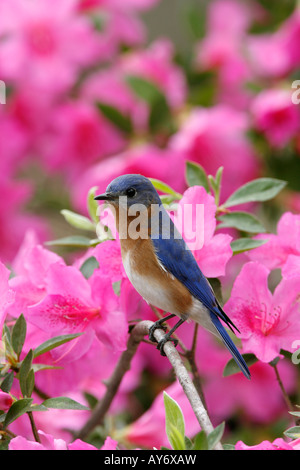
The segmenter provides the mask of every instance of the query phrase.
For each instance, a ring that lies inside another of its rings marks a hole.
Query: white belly
[[[192,320],[199,324],[214,334],[217,333],[215,328],[210,318],[209,311],[200,301],[195,298],[193,298],[192,306],[185,312],[178,312],[171,299],[167,294],[165,289],[159,282],[155,282],[153,278],[136,274],[135,270],[132,269],[129,254],[128,254],[122,258],[125,271],[130,281],[134,287],[147,303],[161,309],[167,313],[173,313],[179,316],[186,315],[188,316],[188,321]],[[171,283],[173,278],[170,274],[170,281]]]
[[[134,287],[147,303],[151,305],[161,309],[166,312],[170,313],[174,313],[178,315],[183,312],[175,312],[174,307],[172,301],[168,296],[165,290],[159,282],[155,282],[152,277],[144,276],[138,274],[131,268],[130,257],[128,253],[123,259],[123,263],[125,271],[130,281]]]

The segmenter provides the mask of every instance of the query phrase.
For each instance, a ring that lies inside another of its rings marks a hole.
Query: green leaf
[[[7,374],[2,382],[0,387],[3,392],[8,393],[10,392],[13,382],[14,378],[14,373],[12,370],[11,372]]]
[[[0,441],[0,451],[5,451],[9,450],[9,444],[12,438],[6,434],[3,434]]]
[[[223,371],[223,376],[228,376],[241,372],[240,368],[239,367],[233,358],[231,358],[227,363]],[[257,357],[253,354],[251,353],[247,353],[242,355],[248,367],[249,367],[258,361]]]
[[[34,370],[32,369],[31,368],[27,376],[26,383],[26,395],[27,397],[31,397],[32,394],[34,389],[35,379]]]
[[[50,339],[44,342],[40,345],[33,351],[33,354],[34,358],[35,358],[53,349],[74,339],[82,335],[84,333],[78,333],[74,334],[71,334],[58,336]]]
[[[219,279],[220,278],[208,278],[208,280],[210,284],[219,303],[223,304],[222,285]]]
[[[155,84],[139,76],[130,75],[132,76],[126,76],[126,80],[133,92],[150,106],[149,125],[150,129],[154,132],[162,128],[163,128],[171,132],[172,128],[172,122],[170,110],[165,96]]]
[[[233,255],[241,253],[258,247],[266,243],[268,240],[255,239],[247,238],[241,238],[235,240],[231,242],[231,246],[233,253]]]
[[[168,439],[171,445],[173,450],[186,450],[186,443],[185,436],[182,436],[181,432],[180,431],[173,423],[169,423],[168,427],[167,436],[168,434]]]
[[[269,363],[272,367],[276,367],[280,360],[281,360],[280,356],[275,357],[273,360],[272,359]]]
[[[47,409],[44,405],[40,404],[32,404],[29,409],[28,411],[34,412],[35,411],[48,411],[48,407]]]
[[[215,178],[215,182],[216,188],[220,189],[221,181],[222,181],[222,177],[224,169],[224,167],[222,166],[218,168]]]
[[[223,445],[223,449],[226,450],[235,450],[235,446],[233,444],[225,443]]]
[[[87,231],[95,231],[95,225],[90,219],[86,217],[69,210],[63,209],[65,210],[61,210],[61,213],[69,224],[75,228]]]
[[[170,195],[160,195],[160,199],[161,199],[163,205],[167,208],[171,210],[177,210],[177,203],[173,202],[178,200],[178,197],[177,197]]]
[[[68,397],[62,397],[59,397],[47,399],[43,402],[42,401],[42,405],[48,408],[57,409],[81,410],[89,410],[89,408],[83,405]]]
[[[187,160],[186,165],[186,171],[185,175],[187,184],[191,187],[194,186],[203,186],[208,193],[210,191],[207,174],[202,166],[196,163]]]
[[[225,427],[225,423],[223,422],[213,430],[207,437],[208,444],[208,448],[209,450],[213,450],[215,447],[220,441],[223,435]]]
[[[6,350],[8,345],[9,349],[13,350],[11,342],[11,334],[10,330],[6,324],[6,322],[3,327],[2,337],[2,341],[5,342],[6,348]]]
[[[193,447],[193,443],[186,435],[184,438],[185,445],[185,449],[187,450],[191,450]]]
[[[86,400],[88,404],[91,409],[94,409],[99,401],[98,402],[98,398],[91,394],[92,393],[86,392],[84,394],[85,400]]]
[[[289,411],[290,414],[297,417],[300,417],[300,410],[299,412],[295,411]]]
[[[168,185],[165,183],[157,179],[151,178],[149,178],[155,189],[165,194],[167,194],[171,195],[176,199],[181,199],[182,197],[183,196],[179,193],[178,193]]]
[[[30,406],[33,400],[32,398],[23,398],[13,403],[6,414],[4,422],[4,428],[5,428],[18,418],[25,413],[30,410]]]
[[[96,195],[96,192],[98,188],[99,187],[95,186],[88,191],[87,202],[87,206],[88,212],[91,218],[94,222],[96,225],[99,221],[99,218],[97,214],[99,207],[99,206],[96,200],[94,199]]]
[[[120,130],[128,134],[132,133],[133,129],[132,123],[130,117],[121,113],[118,109],[112,106],[102,102],[97,102],[96,104],[97,106],[105,117]]]
[[[92,256],[87,259],[84,262],[81,266],[80,269],[81,272],[86,279],[88,279],[91,277],[95,270],[99,268],[99,264],[97,260],[94,256]]]
[[[284,434],[288,437],[293,439],[297,439],[300,438],[300,426],[294,426],[285,431]]]
[[[202,429],[195,437],[194,440],[193,450],[208,450],[208,442],[206,434]]]
[[[38,372],[42,370],[54,370],[60,369],[64,368],[60,366],[55,366],[48,364],[43,364],[39,363],[37,364],[32,364],[32,370],[35,372],[33,373]]]
[[[155,84],[139,76],[131,75],[126,77],[126,81],[132,90],[137,96],[151,105],[156,102],[163,98],[165,99],[163,93],[159,90]]]
[[[31,388],[32,382],[32,377],[29,377],[31,368],[32,368],[33,352],[31,348],[23,360],[20,367],[18,376],[20,384],[21,391],[24,397],[30,397],[32,392]]]
[[[259,178],[244,185],[234,192],[227,200],[223,205],[225,207],[229,207],[250,202],[261,202],[269,200],[273,198],[288,184],[284,181],[272,178]]]
[[[166,420],[166,433],[169,441],[171,445],[174,450],[181,450],[185,449],[185,440],[184,442],[185,434],[185,426],[183,414],[181,409],[175,400],[168,395],[167,392],[164,392],[163,397],[164,397],[164,401]]]
[[[49,246],[60,246],[74,248],[88,248],[92,246],[91,241],[89,238],[82,236],[68,236],[60,239],[48,241],[44,243]]]
[[[155,133],[161,130],[171,133],[173,130],[173,124],[169,107],[166,98],[161,94],[161,98],[153,103],[150,111],[149,122],[149,126],[151,131]]]
[[[230,227],[235,228],[241,231],[253,233],[262,233],[266,231],[265,227],[264,227],[256,217],[249,213],[240,211],[236,211],[218,216],[218,220],[220,220],[222,224],[218,224],[217,228],[226,228]]]
[[[112,285],[115,295],[120,296],[121,286],[121,281],[116,281],[112,283]]]
[[[25,318],[23,314],[21,314],[16,321],[13,327],[11,337],[11,343],[13,348],[16,353],[18,358],[19,358],[20,355],[25,341],[27,327]]]

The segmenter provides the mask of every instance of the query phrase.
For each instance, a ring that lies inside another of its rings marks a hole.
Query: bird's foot
[[[175,338],[174,338],[168,334],[167,334],[158,342],[157,347],[157,348],[160,352],[162,356],[166,356],[165,352],[164,351],[164,345],[169,341],[173,342],[174,346],[176,347],[178,344],[178,340]]]
[[[157,321],[149,328],[149,340],[153,342],[157,342],[156,337],[155,339],[154,333],[156,329],[161,329],[166,332],[167,331],[167,327],[163,325],[164,319],[161,319]]]

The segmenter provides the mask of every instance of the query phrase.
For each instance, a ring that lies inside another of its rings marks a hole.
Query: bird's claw
[[[160,323],[158,324],[154,323],[149,329],[149,340],[152,342],[157,342],[157,341],[154,335],[154,331],[157,329],[161,329],[166,332],[167,331],[167,327]]]
[[[177,339],[172,337],[173,336],[168,336],[168,334],[167,334],[158,342],[157,347],[157,348],[160,352],[162,356],[166,356],[165,352],[164,351],[164,345],[169,341],[173,342],[175,348],[178,344],[178,340]]]

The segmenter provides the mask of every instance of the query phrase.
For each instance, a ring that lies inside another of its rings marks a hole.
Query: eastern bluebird
[[[166,342],[170,340],[176,344],[176,340],[171,337],[172,333],[186,320],[193,320],[220,338],[231,353],[236,362],[245,376],[250,380],[250,372],[243,358],[234,344],[220,320],[224,322],[231,331],[238,330],[233,323],[222,309],[208,281],[201,271],[192,253],[183,239],[166,211],[158,194],[150,180],[143,176],[131,174],[118,177],[109,184],[104,194],[95,197],[96,200],[104,200],[114,208],[116,224],[120,239],[122,257],[124,268],[129,279],[140,295],[151,305],[161,309],[170,314],[155,322],[149,333],[149,337],[152,341],[156,341],[153,335],[154,329],[161,328],[164,321],[177,315],[180,319],[158,344],[158,349],[164,354],[163,347]],[[132,230],[132,225],[140,231]]]

